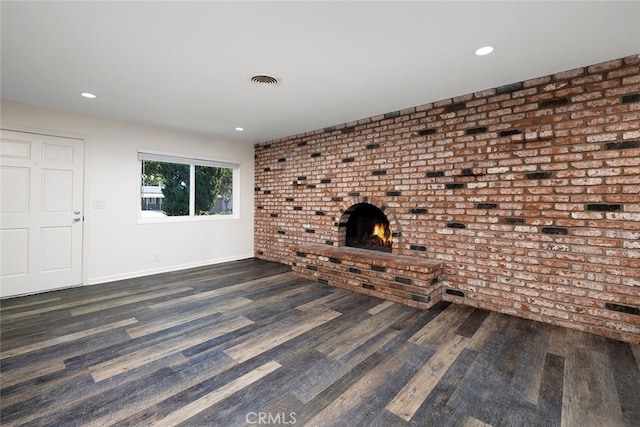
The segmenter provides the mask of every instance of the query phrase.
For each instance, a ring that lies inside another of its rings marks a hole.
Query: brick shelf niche
[[[430,307],[441,300],[441,287],[438,279],[442,266],[441,262],[420,258],[349,247],[338,247],[316,244],[304,244],[292,246],[296,260],[292,265],[294,274],[307,279],[411,306],[425,309]]]
[[[442,263],[436,286],[408,290],[403,301],[411,301],[415,294],[450,301],[633,342],[640,342],[640,55],[635,55],[459,96],[255,145],[255,257],[289,264],[315,281],[331,268],[343,276],[353,260],[325,252],[336,248],[344,251],[344,222],[353,205],[365,202],[381,208],[389,220],[393,236],[392,255],[407,256],[417,264],[423,260]],[[407,269],[395,267],[387,276],[387,290],[402,288],[404,277],[413,282],[428,280],[395,272]],[[361,292],[367,289],[361,285],[377,279],[363,276],[371,266],[363,260],[362,274],[339,279]],[[293,248],[311,244],[323,246],[301,259]]]

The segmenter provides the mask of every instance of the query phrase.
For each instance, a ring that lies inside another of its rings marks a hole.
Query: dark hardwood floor
[[[0,413],[2,426],[149,425],[233,426],[250,425],[369,426],[640,426],[640,346],[463,306],[441,303],[426,312],[293,277],[287,266],[253,259],[184,271],[5,300],[1,302],[1,370]]]

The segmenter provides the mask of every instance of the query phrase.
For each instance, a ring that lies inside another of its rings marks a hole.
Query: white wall
[[[92,284],[244,258],[253,257],[253,229],[254,149],[250,146],[122,122],[75,114],[2,100],[1,121],[4,129],[33,131],[59,136],[78,137],[85,140],[83,284]],[[137,155],[139,147],[180,154],[240,162],[240,218],[166,223],[143,224],[138,222],[137,209],[139,205],[139,166]],[[104,209],[94,209],[94,201],[104,201]],[[154,259],[158,253],[159,261]]]

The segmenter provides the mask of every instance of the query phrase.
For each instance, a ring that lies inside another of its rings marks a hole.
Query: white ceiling
[[[228,139],[249,144],[313,130],[587,65],[640,53],[640,1],[498,2],[477,1],[297,2],[181,2],[98,2],[19,2],[1,1],[2,62],[1,93],[3,99]],[[252,73],[276,74],[284,80],[278,88],[255,87],[247,81]],[[477,47],[495,45],[495,53],[481,58],[473,54]],[[94,92],[99,98],[90,101],[79,96],[80,91]],[[245,132],[233,130],[240,125]]]

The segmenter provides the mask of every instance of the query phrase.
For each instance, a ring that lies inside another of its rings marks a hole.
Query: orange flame
[[[377,237],[383,246],[388,246],[388,247],[392,246],[392,240],[391,231],[389,227],[384,224],[375,224],[372,234],[372,237]]]

